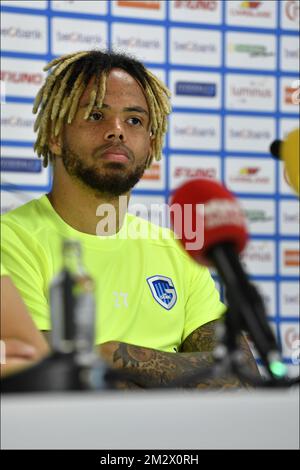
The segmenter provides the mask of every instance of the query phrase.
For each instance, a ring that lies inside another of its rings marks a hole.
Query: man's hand
[[[14,372],[18,371],[33,364],[37,360],[38,356],[37,350],[32,346],[28,344],[13,338],[9,338],[1,341],[1,376]]]

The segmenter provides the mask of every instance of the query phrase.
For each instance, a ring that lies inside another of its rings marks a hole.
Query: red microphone
[[[211,252],[216,245],[225,243],[230,244],[236,253],[240,253],[245,248],[248,238],[244,216],[241,207],[235,198],[226,188],[216,181],[208,179],[195,179],[184,184],[176,190],[171,199],[171,208],[180,207],[181,211],[175,210],[170,211],[171,220],[174,230],[185,249],[194,259],[202,264],[208,265],[212,265]]]
[[[231,332],[235,338],[232,344],[236,341],[238,332],[245,330],[249,332],[259,352],[264,363],[270,372],[274,357],[278,358],[278,351],[275,338],[266,318],[264,303],[255,286],[251,283],[239,259],[239,254],[244,248],[248,239],[243,212],[234,196],[223,186],[216,181],[205,179],[195,179],[184,184],[176,190],[171,199],[171,208],[170,215],[175,234],[187,252],[199,263],[215,266],[226,288],[226,295],[229,312],[226,316]]]

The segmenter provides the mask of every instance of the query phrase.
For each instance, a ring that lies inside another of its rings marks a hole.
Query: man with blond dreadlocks
[[[97,320],[95,341],[104,357],[115,367],[131,369],[140,374],[140,387],[148,387],[165,384],[202,366],[210,367],[215,343],[215,327],[224,312],[224,308],[207,269],[197,265],[181,250],[168,229],[157,227],[126,212],[131,190],[154,159],[159,161],[170,108],[168,89],[138,61],[123,54],[97,51],[86,51],[60,57],[49,63],[45,70],[51,70],[34,103],[34,112],[39,111],[34,127],[38,134],[34,148],[46,167],[50,163],[53,168],[53,185],[50,193],[3,216],[3,237],[2,250],[3,260],[21,294],[38,328],[45,332],[51,329],[49,311],[49,285],[62,266],[61,239],[74,239],[80,241],[83,250],[84,264],[96,283]],[[198,388],[241,386],[240,382],[234,377],[225,376],[197,383]],[[113,224],[104,217],[109,205],[115,210],[116,217]],[[241,338],[248,363],[255,367],[251,354]],[[128,235],[134,225],[134,236]]]

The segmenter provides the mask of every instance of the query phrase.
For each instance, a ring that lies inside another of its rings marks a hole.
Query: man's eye
[[[135,117],[131,117],[133,118],[129,118],[128,121],[129,123],[135,125],[133,126],[141,125],[142,123],[142,122],[139,118]]]
[[[101,120],[103,116],[101,112],[100,112],[95,111],[90,114],[89,119],[91,121],[97,121]]]

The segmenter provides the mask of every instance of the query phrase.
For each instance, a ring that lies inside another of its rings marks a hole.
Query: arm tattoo
[[[180,378],[187,379],[194,372],[200,369],[205,369],[210,370],[214,361],[212,353],[217,343],[215,332],[215,327],[218,322],[214,321],[206,324],[196,330],[186,339],[182,345],[180,353],[167,353],[152,349],[131,345],[124,343],[117,343],[113,353],[113,366],[127,369],[135,374],[137,386],[146,388],[157,387],[161,385],[167,385],[173,381]],[[236,389],[244,386],[248,388],[248,384],[242,384],[237,378],[227,374],[219,377],[207,378],[196,384],[190,385],[186,379],[186,387],[190,386],[205,389],[213,388],[224,389]],[[252,371],[256,369],[255,363],[247,343],[243,340],[241,343],[245,357],[252,368]]]

